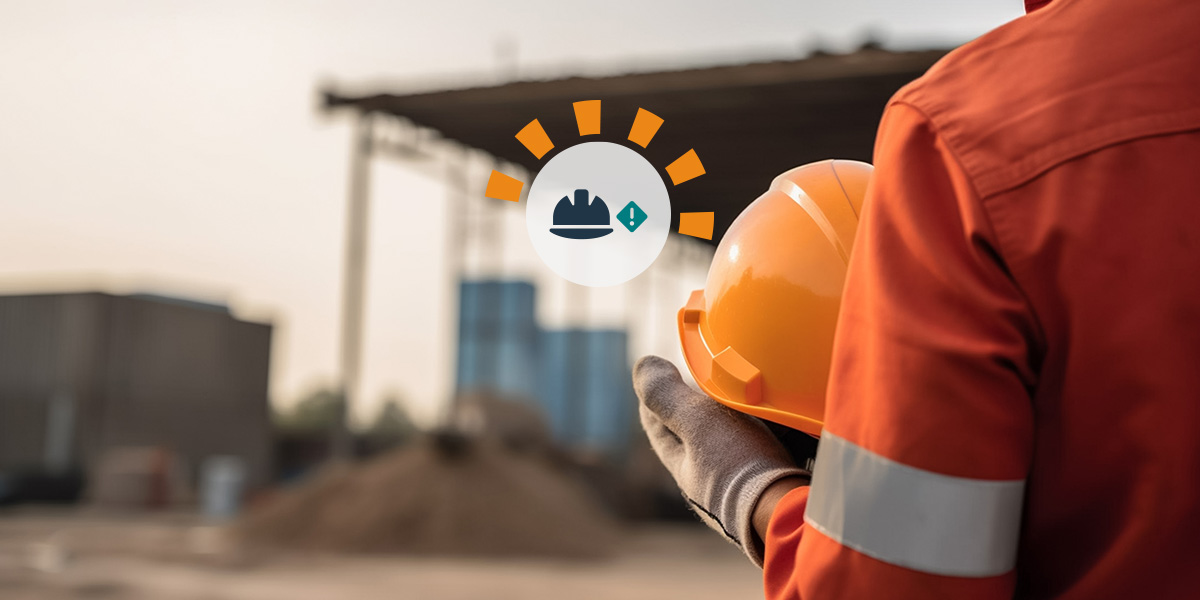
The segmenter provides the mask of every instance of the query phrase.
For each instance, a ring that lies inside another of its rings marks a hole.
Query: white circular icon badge
[[[574,283],[595,287],[618,285],[640,274],[652,264],[664,246],[670,229],[671,208],[667,189],[658,171],[638,153],[624,146],[608,142],[588,142],[565,149],[555,156],[541,169],[531,186],[527,197],[526,218],[529,236],[538,256],[558,275]]]

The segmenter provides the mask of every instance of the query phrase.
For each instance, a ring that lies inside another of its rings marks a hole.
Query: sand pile
[[[617,541],[617,525],[581,487],[537,454],[514,452],[498,441],[442,437],[429,437],[359,466],[328,468],[298,488],[285,492],[238,523],[237,530],[245,541],[306,550],[474,555],[546,555],[581,558],[607,556]]]

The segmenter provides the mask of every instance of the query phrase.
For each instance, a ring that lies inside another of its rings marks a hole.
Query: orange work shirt
[[[767,598],[841,599],[918,598],[1200,598],[1200,3],[1181,0],[1057,0],[952,52],[890,101],[878,132],[873,175],[852,254],[837,332],[823,434],[812,485],[790,493],[776,508],[766,541],[765,584]]]

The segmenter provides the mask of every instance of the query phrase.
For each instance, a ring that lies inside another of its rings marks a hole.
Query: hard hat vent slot
[[[690,294],[689,299],[682,311],[683,322],[690,324],[698,324],[705,307],[704,290],[695,290]]]
[[[743,398],[746,404],[760,404],[762,400],[761,395],[761,374],[759,370],[729,346],[713,357],[713,376],[714,382],[723,391],[730,395]]]

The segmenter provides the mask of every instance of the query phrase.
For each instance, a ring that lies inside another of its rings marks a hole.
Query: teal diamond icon
[[[629,202],[626,206],[621,209],[615,216],[617,220],[631,232],[635,231],[648,217],[641,208],[633,202]]]

